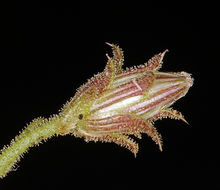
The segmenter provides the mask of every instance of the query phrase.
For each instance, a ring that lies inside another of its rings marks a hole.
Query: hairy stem
[[[58,134],[58,126],[57,124],[58,118],[53,118],[49,120],[46,120],[42,118],[39,118],[35,120],[30,124],[13,140],[9,146],[3,148],[2,152],[0,156],[0,178],[1,178],[5,177],[7,173],[11,171],[16,162],[18,162],[23,154],[28,151],[29,148],[34,146],[35,145],[36,145],[43,140],[45,140],[53,136],[54,135]]]

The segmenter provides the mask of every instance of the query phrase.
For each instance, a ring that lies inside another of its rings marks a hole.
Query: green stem
[[[2,152],[0,156],[0,178],[1,178],[5,177],[8,172],[12,170],[15,163],[18,162],[23,154],[28,151],[29,148],[32,147],[40,142],[49,138],[56,134],[58,134],[58,126],[57,124],[58,118],[50,119],[51,120],[46,120],[42,118],[39,118],[35,120],[29,125],[13,140],[9,146],[3,148]]]

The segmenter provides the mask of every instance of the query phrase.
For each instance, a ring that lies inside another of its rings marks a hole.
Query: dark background
[[[111,53],[110,49],[104,42],[117,43],[125,52],[125,67],[142,64],[155,54],[168,48],[169,52],[165,57],[162,71],[185,71],[191,73],[195,80],[194,85],[186,96],[178,101],[173,107],[183,113],[190,126],[180,121],[165,119],[154,124],[164,138],[164,151],[161,153],[151,139],[146,136],[139,141],[140,149],[136,159],[129,151],[114,144],[94,143],[86,143],[81,139],[70,136],[52,138],[38,147],[32,148],[18,164],[16,172],[11,172],[7,177],[0,181],[0,190],[6,190],[14,188],[21,189],[123,189],[159,189],[172,188],[179,189],[204,188],[215,189],[220,188],[219,176],[218,137],[219,124],[213,121],[217,118],[218,89],[219,41],[218,30],[219,14],[215,9],[215,5],[202,3],[194,5],[189,3],[163,4],[159,2],[151,3],[122,3],[110,1],[95,3],[61,3],[52,2],[47,4],[41,1],[33,3],[20,3],[11,1],[4,6],[1,41],[1,107],[0,148],[9,143],[28,122],[39,116],[48,117],[52,114],[56,114],[63,104],[73,96],[76,89],[94,74],[103,70],[106,63],[105,52]]]

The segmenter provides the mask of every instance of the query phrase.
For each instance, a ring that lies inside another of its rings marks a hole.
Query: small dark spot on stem
[[[78,118],[81,120],[82,118],[83,120],[83,114],[79,114]]]

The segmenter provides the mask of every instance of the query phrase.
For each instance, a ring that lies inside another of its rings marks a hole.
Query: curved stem
[[[9,146],[3,148],[2,152],[0,156],[0,178],[1,178],[5,177],[8,172],[12,170],[15,163],[18,162],[23,154],[28,151],[29,148],[32,147],[40,142],[49,138],[56,134],[58,134],[58,126],[57,124],[58,118],[54,118],[49,120],[46,120],[42,118],[39,118],[35,120],[30,124],[13,140]]]

